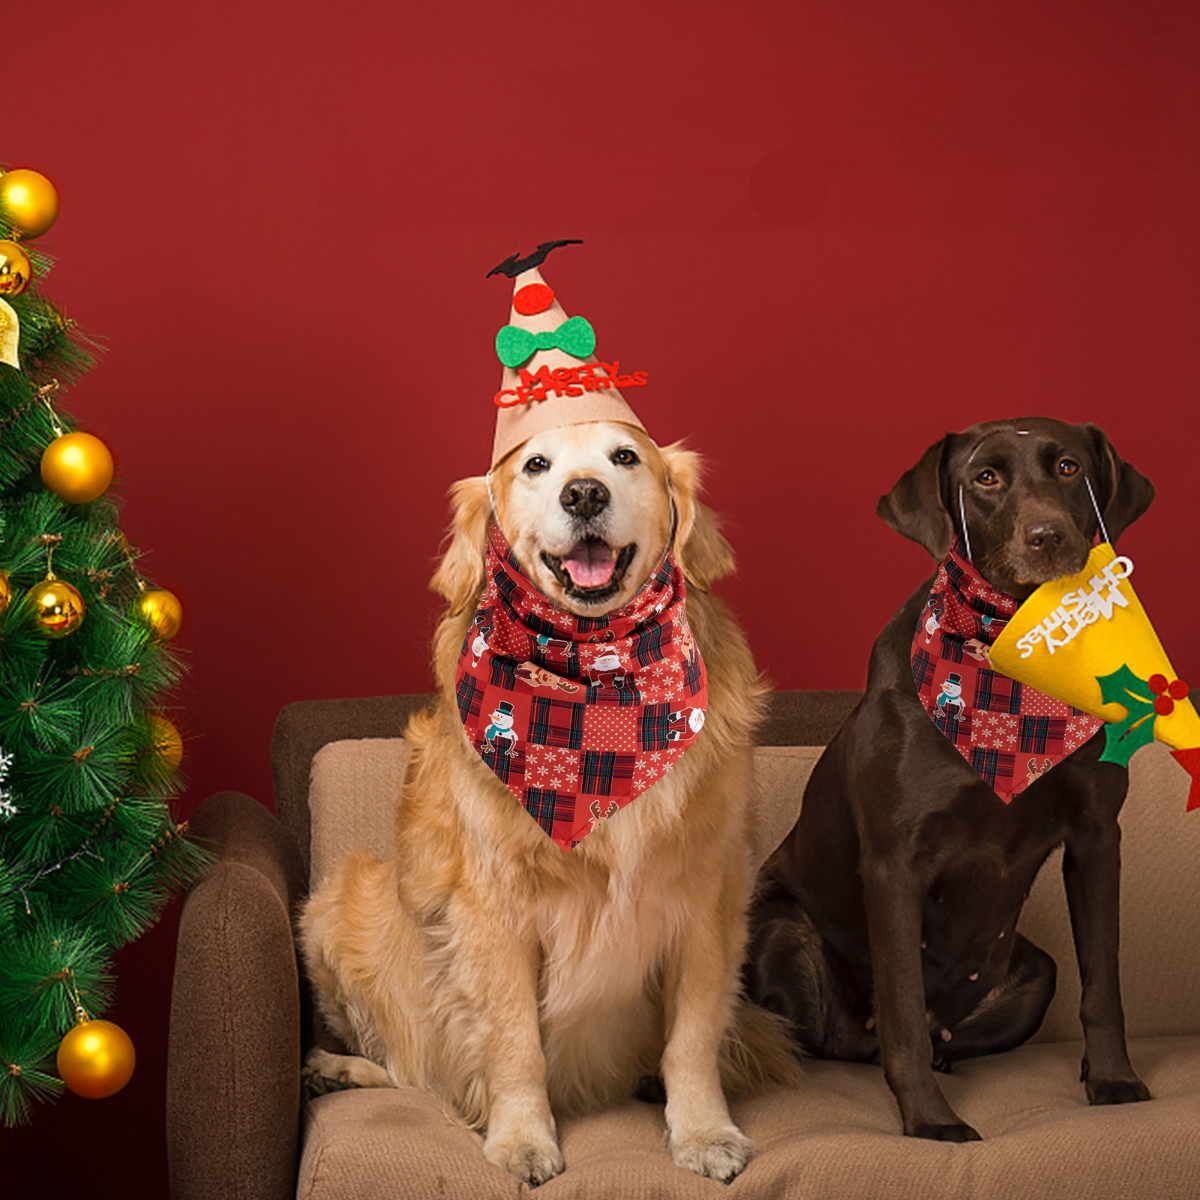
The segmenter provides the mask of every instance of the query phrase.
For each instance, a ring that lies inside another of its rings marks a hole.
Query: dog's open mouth
[[[555,556],[545,551],[541,552],[541,558],[569,597],[589,603],[602,601],[616,594],[621,586],[626,572],[636,554],[637,544],[631,543],[616,551],[602,539],[588,534],[563,556]]]

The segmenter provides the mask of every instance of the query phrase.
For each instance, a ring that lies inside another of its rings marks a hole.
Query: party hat
[[[514,254],[488,274],[506,274],[514,283],[509,322],[496,334],[496,351],[503,367],[500,390],[494,396],[497,418],[492,459],[493,466],[527,439],[547,429],[597,421],[616,421],[645,429],[618,389],[647,383],[646,372],[621,374],[619,360],[603,361],[595,357],[596,334],[586,317],[569,317],[538,269],[550,251],[572,240],[542,243],[534,253],[520,259]]]
[[[1129,580],[1134,564],[1106,542],[1093,548],[1081,572],[1043,584],[1019,607],[991,648],[988,665],[1001,673],[1105,720],[1107,744],[1101,760],[1127,764],[1135,750],[1156,738],[1172,748],[1173,756],[1194,776],[1187,809],[1200,808],[1200,719],[1188,695],[1188,685],[1178,678]]]

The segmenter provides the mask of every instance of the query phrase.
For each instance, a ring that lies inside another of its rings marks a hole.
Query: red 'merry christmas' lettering
[[[581,364],[577,366],[552,368],[545,364],[534,372],[520,368],[520,387],[499,390],[494,397],[495,406],[504,408],[547,399],[551,395],[559,397],[581,395],[614,387],[624,388],[642,386],[648,382],[647,372],[641,371],[630,374],[619,374],[619,360],[611,363],[603,362]],[[605,374],[596,374],[596,368],[602,369]]]

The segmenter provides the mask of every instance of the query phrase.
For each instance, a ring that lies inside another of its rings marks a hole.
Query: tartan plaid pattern
[[[640,666],[647,666],[654,662],[660,661],[665,657],[664,640],[671,641],[671,627],[656,623],[641,629],[634,637],[634,653]]]
[[[586,750],[581,754],[579,769],[580,791],[586,794],[609,796],[613,794],[614,784],[620,781],[631,781],[635,764],[638,756],[634,754],[623,754],[611,751]]]
[[[927,650],[917,647],[914,651],[912,659],[912,665],[914,681],[919,691],[927,687],[932,683],[934,670],[934,662]]]
[[[599,618],[581,618],[554,605],[525,576],[498,528],[492,525],[485,553],[485,590],[458,662],[455,695],[466,735],[483,760],[555,842],[566,852],[658,780],[701,732],[707,700],[707,674],[692,637],[676,637],[676,626],[687,634],[685,581],[673,557],[667,554],[645,587],[624,607]]]
[[[528,739],[533,744],[565,747],[577,750],[582,747],[584,705],[569,701],[556,700],[541,696],[534,696],[532,700]]]
[[[560,793],[554,789],[546,789],[529,787],[525,794],[525,807],[545,832],[553,837],[557,828],[564,827],[569,830],[574,828],[575,796]]]
[[[1033,753],[1045,755],[1049,746],[1059,744],[1064,740],[1067,721],[1065,717],[1043,716],[1023,716],[1020,721],[1019,746],[1020,753]]]
[[[672,706],[668,703],[646,705],[642,710],[639,722],[639,743],[643,751],[665,750],[670,745],[668,735],[671,729],[671,722],[667,719]]]
[[[461,719],[465,722],[479,715],[483,689],[477,685],[475,679],[468,675],[460,675],[456,683],[456,697]],[[462,654],[466,654],[465,647]]]
[[[1005,782],[1012,783],[1014,756],[1003,753],[993,748],[972,747],[970,755],[970,764],[982,778],[995,790],[999,791],[998,784],[1002,786]]]
[[[512,691],[515,687],[515,673],[518,663],[516,659],[505,655],[491,655],[490,660],[490,686]]]
[[[990,669],[983,669],[976,672],[973,703],[974,709],[991,712],[1020,713],[1022,684]],[[963,661],[961,656],[957,661]]]
[[[987,652],[1018,608],[1018,601],[995,588],[980,576],[966,557],[963,545],[956,540],[937,574],[916,625],[910,654],[915,688],[932,721],[1005,803],[1079,746],[1104,723],[1099,718],[1087,717],[1063,702],[990,669]],[[1072,730],[1067,727],[1072,716],[1080,723]]]

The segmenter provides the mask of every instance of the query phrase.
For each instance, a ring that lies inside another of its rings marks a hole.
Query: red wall
[[[659,441],[685,436],[710,457],[709,492],[739,553],[742,574],[725,588],[778,687],[859,687],[872,637],[930,564],[872,516],[876,498],[940,433],[984,419],[1037,413],[1097,422],[1160,489],[1158,503],[1121,544],[1137,558],[1139,591],[1182,675],[1200,680],[1195,472],[1200,168],[1200,10],[1188,2],[970,3],[802,2],[410,5],[286,3],[65,2],[22,25],[7,72],[0,159],[45,170],[59,185],[63,210],[45,245],[61,257],[48,293],[112,348],[69,404],[116,454],[130,537],[149,551],[148,570],[185,598],[191,677],[181,697],[190,745],[188,810],[214,789],[243,789],[271,804],[267,750],[276,710],[292,699],[424,691],[435,599],[425,590],[444,525],[449,482],[486,468],[499,370],[490,341],[507,314],[508,286],[483,274],[505,255],[554,237],[583,237],[587,245],[558,252],[546,272],[568,308],[596,324],[600,352],[651,375],[632,400]],[[0,1133],[7,1180],[53,1176],[56,1186],[120,1178],[123,1195],[163,1196],[162,1065],[174,931],[171,919],[123,954],[117,1010],[143,1055],[135,1081],[114,1101],[65,1100],[19,1134]]]

